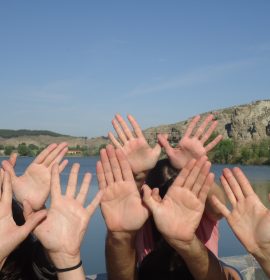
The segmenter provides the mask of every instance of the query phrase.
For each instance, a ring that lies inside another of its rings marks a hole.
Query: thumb
[[[148,185],[144,184],[142,187],[143,193],[143,201],[145,205],[149,208],[151,212],[153,212],[155,208],[158,204],[158,202],[157,201],[153,199],[152,195],[152,191],[150,187]]]
[[[10,162],[6,160],[5,159],[2,163],[2,166],[5,171],[8,171],[9,175],[10,173],[11,180],[15,180],[14,179],[16,176],[14,169]]]
[[[24,225],[20,227],[20,233],[22,237],[26,237],[30,232],[34,230],[37,225],[46,217],[47,213],[48,212],[44,209],[37,212],[33,212],[33,210],[28,201],[23,201],[24,212],[23,213],[24,216],[26,221]]]
[[[170,145],[168,141],[168,135],[166,134],[158,134],[158,138],[159,144],[163,147],[164,147],[165,150],[168,155],[173,148]]]
[[[13,168],[16,164],[17,158],[17,153],[12,153],[10,156],[9,160],[8,161],[12,166]]]
[[[154,148],[153,149],[154,152],[157,158],[158,158],[161,152],[161,148],[160,144],[156,144]]]

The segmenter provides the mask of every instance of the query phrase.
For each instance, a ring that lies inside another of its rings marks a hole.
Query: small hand
[[[184,242],[189,242],[194,238],[196,230],[200,222],[205,206],[206,197],[214,179],[214,175],[209,172],[211,163],[207,161],[207,157],[202,157],[197,162],[193,159],[184,167],[171,186],[162,200],[158,195],[158,189],[151,190],[147,185],[143,186],[144,193],[143,200],[152,213],[156,225],[158,229],[167,241],[172,240],[178,240]]]
[[[36,158],[28,167],[22,176],[17,177],[14,170],[13,166],[7,161],[3,161],[2,164],[3,168],[9,172],[11,176],[12,187],[17,200],[22,203],[25,199],[28,201],[33,209],[37,210],[41,209],[44,205],[49,193],[50,187],[51,169],[53,164],[62,162],[60,165],[60,172],[64,169],[68,162],[67,160],[62,161],[62,160],[68,149],[67,147],[67,143],[62,143],[58,145],[54,143],[50,145],[39,154]]]
[[[135,231],[141,228],[144,223],[149,216],[147,208],[143,205],[141,197],[134,180],[132,172],[129,164],[123,153],[120,149],[115,150],[111,145],[108,145],[106,149],[102,149],[100,153],[101,160],[97,164],[97,176],[100,189],[104,191],[104,194],[101,203],[101,209],[107,226],[109,231]]]
[[[214,196],[212,198],[214,204],[226,218],[230,226],[240,241],[250,253],[260,256],[268,253],[268,259],[270,259],[270,212],[262,203],[254,191],[248,180],[239,168],[234,168],[232,173],[228,168],[225,168],[221,177],[221,182],[224,188],[226,194],[233,208],[230,210]]]
[[[46,214],[45,210],[37,211],[39,212],[34,213],[31,207],[27,201],[23,201],[24,213],[26,220],[25,224],[22,226],[17,226],[13,218],[12,211],[12,191],[9,173],[4,171],[2,179],[0,177],[0,263],[24,240],[37,225],[41,220],[45,218]]]
[[[161,150],[159,143],[153,148],[150,147],[145,138],[140,127],[132,115],[128,115],[128,119],[133,129],[134,134],[130,130],[128,126],[121,116],[117,114],[115,118],[112,123],[117,134],[119,138],[119,142],[110,131],[108,135],[114,146],[122,150],[127,158],[130,165],[133,173],[136,174],[147,171],[153,168],[158,160]]]
[[[197,159],[205,155],[217,145],[221,140],[223,136],[219,135],[213,140],[205,146],[206,141],[207,141],[215,129],[217,125],[217,121],[213,121],[213,115],[208,115],[204,121],[199,127],[195,133],[192,133],[201,116],[196,116],[191,122],[188,127],[183,137],[179,142],[176,148],[171,147],[168,141],[166,136],[161,134],[158,137],[159,143],[164,147],[167,154],[173,167],[180,169],[184,167],[192,158]],[[206,127],[209,125],[211,126],[206,131]]]
[[[54,164],[52,168],[51,191],[51,205],[48,211],[47,218],[35,229],[34,233],[45,248],[56,266],[59,267],[56,262],[60,261],[63,262],[63,259],[70,261],[69,266],[76,265],[80,260],[80,246],[88,225],[90,219],[98,205],[102,196],[102,192],[98,192],[97,194],[90,204],[85,208],[83,206],[86,200],[90,182],[91,180],[91,173],[86,173],[83,179],[80,190],[75,196],[79,168],[79,164],[74,164],[71,170],[67,186],[65,195],[61,195],[61,188],[59,174],[59,168],[58,164]]]

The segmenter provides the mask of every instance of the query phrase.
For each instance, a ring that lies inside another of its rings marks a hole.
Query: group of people
[[[17,176],[14,170],[17,155],[13,155],[7,160],[3,160],[0,173],[0,279],[49,279],[76,280],[85,279],[80,253],[80,247],[89,222],[96,208],[100,205],[107,230],[105,249],[107,273],[108,279],[126,280],[139,279],[192,279],[199,280],[214,279],[242,279],[237,269],[227,265],[218,259],[218,221],[225,217],[236,236],[245,247],[259,262],[266,274],[270,277],[270,212],[258,198],[248,180],[239,168],[224,169],[220,181],[223,188],[217,185],[207,155],[221,140],[222,136],[211,137],[217,125],[212,114],[208,116],[199,124],[200,116],[196,116],[190,123],[184,135],[176,147],[171,147],[166,134],[159,134],[157,144],[152,148],[146,140],[139,125],[132,116],[128,115],[130,126],[118,113],[112,121],[117,136],[110,132],[109,137],[112,143],[100,151],[100,158],[96,166],[99,190],[89,205],[85,205],[91,178],[90,172],[85,174],[80,187],[77,187],[79,164],[73,163],[64,195],[61,190],[60,175],[69,162],[63,158],[68,150],[67,143],[51,144],[38,155],[21,176]],[[46,210],[45,203],[50,195],[50,206]],[[167,157],[160,159],[162,148]],[[230,209],[225,205],[230,202]]]

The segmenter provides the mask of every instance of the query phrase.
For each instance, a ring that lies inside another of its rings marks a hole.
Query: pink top
[[[196,231],[196,235],[207,248],[218,257],[218,241],[219,237],[218,226],[218,221],[213,220],[208,216],[206,212],[204,212],[200,223]],[[154,243],[151,228],[151,224],[148,220],[140,230],[137,235],[136,242],[136,247],[137,251],[138,261],[141,262],[145,256],[149,254],[154,248]]]

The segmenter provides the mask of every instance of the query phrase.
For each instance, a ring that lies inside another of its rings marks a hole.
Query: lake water
[[[83,263],[87,274],[92,274],[105,272],[106,268],[105,268],[104,245],[106,232],[106,228],[99,208],[93,216],[84,239],[81,250]],[[270,166],[241,166],[241,167],[251,181],[256,192],[269,209],[270,205],[268,199],[268,194],[270,191]],[[95,171],[95,167],[98,157],[90,157],[88,158],[69,158],[69,164],[62,174],[62,189],[64,190],[67,182],[68,176],[72,163],[79,162],[81,166],[79,177],[79,182],[81,182],[84,173],[90,171],[93,176],[90,191],[88,197],[88,201],[89,203],[98,190],[98,186]],[[242,254],[246,253],[244,249],[235,237],[224,219],[220,223],[220,230],[219,253],[220,256],[229,256]],[[23,173],[25,169],[32,160],[32,158],[23,157],[17,159],[16,174],[19,175]],[[234,167],[230,165],[213,165],[213,172],[219,177],[224,167]],[[0,158],[1,162],[4,158]]]

